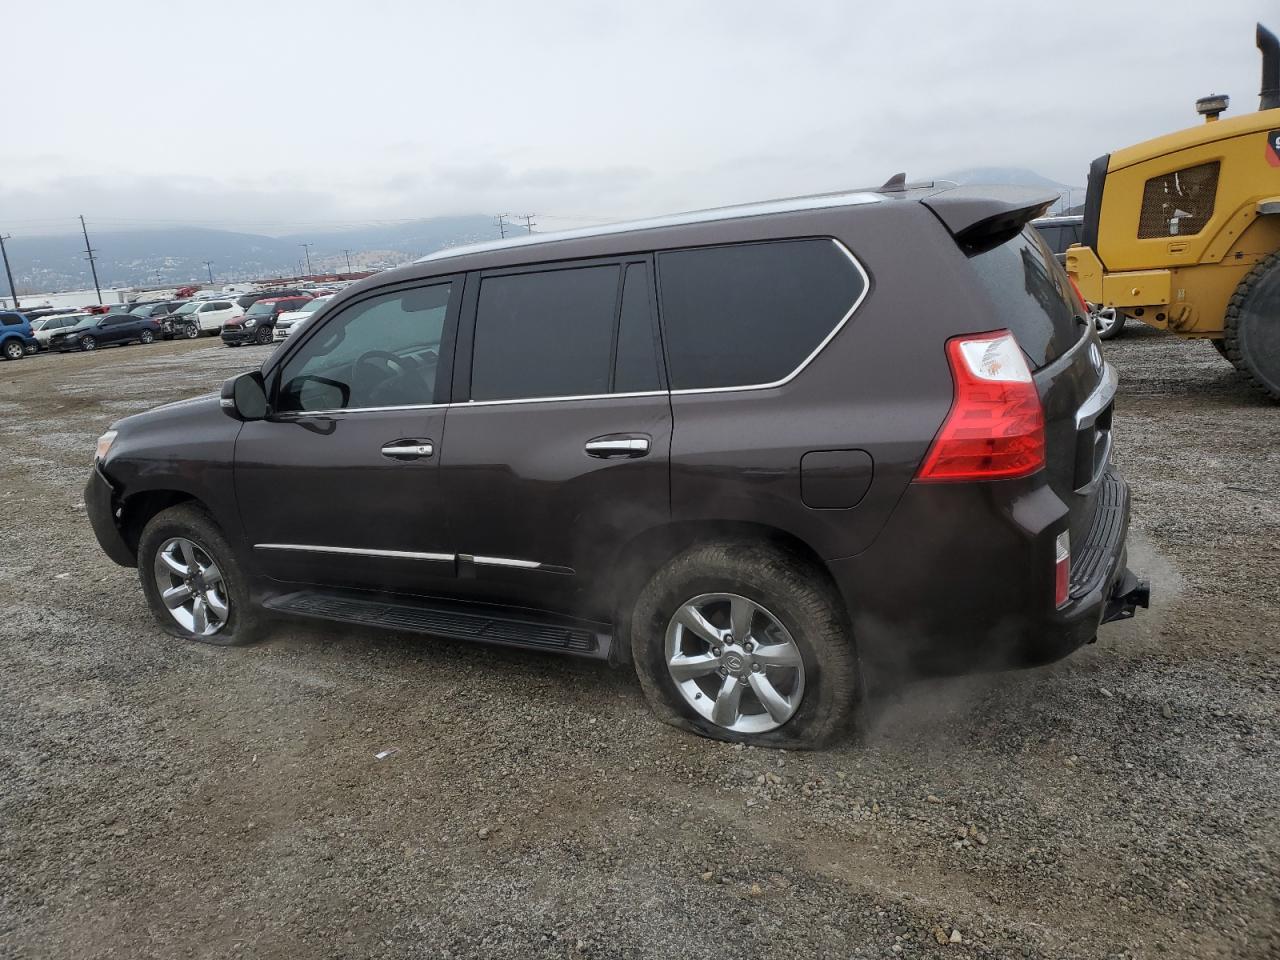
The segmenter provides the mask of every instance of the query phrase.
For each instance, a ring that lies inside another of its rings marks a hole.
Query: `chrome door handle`
[[[638,458],[646,456],[650,449],[650,438],[645,435],[609,435],[592,439],[586,442],[584,449],[588,456],[605,459],[612,458]]]
[[[385,444],[381,449],[382,455],[391,459],[404,460],[410,460],[428,458],[434,454],[434,446],[432,441],[427,439],[400,439]]]

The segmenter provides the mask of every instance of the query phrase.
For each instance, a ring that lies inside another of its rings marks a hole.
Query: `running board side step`
[[[526,649],[557,652],[595,659],[608,660],[612,644],[612,635],[595,625],[566,619],[544,618],[532,613],[513,614],[481,607],[472,608],[399,599],[392,601],[316,591],[303,591],[270,597],[262,605],[271,612],[283,615],[325,620],[374,629],[385,629],[426,634],[444,639],[472,641]]]

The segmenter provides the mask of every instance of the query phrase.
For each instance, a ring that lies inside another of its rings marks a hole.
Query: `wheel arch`
[[[185,491],[169,489],[156,489],[140,491],[126,497],[121,501],[117,523],[122,537],[136,558],[142,532],[147,523],[160,512],[174,506],[185,503],[193,503],[207,510],[207,506],[195,496]]]

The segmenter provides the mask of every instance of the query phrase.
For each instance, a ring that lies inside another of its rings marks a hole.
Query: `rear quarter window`
[[[990,329],[1004,327],[1012,332],[1035,369],[1050,363],[1072,346],[1083,332],[1078,301],[1066,275],[1033,227],[1028,229],[1007,242],[972,256],[970,262],[981,285],[995,307]]]
[[[7,326],[14,326],[23,324],[23,317],[19,314],[11,313],[0,314],[0,323]]]
[[[843,248],[830,239],[802,239],[672,251],[658,254],[662,314],[672,389],[720,388],[765,385],[787,379],[815,353],[850,314],[866,289],[865,277]]]

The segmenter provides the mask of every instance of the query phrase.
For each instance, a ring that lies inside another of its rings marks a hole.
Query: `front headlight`
[[[249,319],[244,322],[244,326],[246,329],[255,327],[257,321],[254,319]]]
[[[100,437],[97,441],[95,455],[95,462],[101,463],[106,457],[117,436],[117,431],[113,430],[109,430]]]

